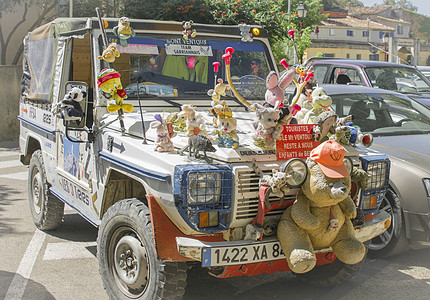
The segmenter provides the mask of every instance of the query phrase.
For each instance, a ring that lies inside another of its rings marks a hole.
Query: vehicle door
[[[53,193],[83,215],[90,221],[97,223],[98,212],[92,200],[96,198],[93,194],[93,188],[94,160],[92,136],[90,132],[93,122],[93,97],[92,92],[93,88],[93,84],[91,68],[91,54],[90,35],[88,34],[80,38],[72,38],[64,40],[64,59],[62,79],[57,106],[57,179],[53,187]],[[59,109],[62,105],[62,100],[70,99],[66,97],[73,87],[81,91],[85,94],[79,104],[82,110],[83,116],[80,120],[70,120],[66,121],[62,118],[61,113],[64,115],[66,111]]]

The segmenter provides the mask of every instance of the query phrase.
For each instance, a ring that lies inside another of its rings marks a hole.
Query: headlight
[[[430,197],[430,180],[429,178],[425,178],[423,179],[422,179],[427,195],[427,197]]]
[[[233,176],[230,166],[212,165],[198,165],[194,164],[192,165],[176,166],[173,187],[174,191],[175,204],[180,214],[184,220],[193,230],[209,233],[213,233],[228,229],[230,222],[231,204],[233,181]]]
[[[295,158],[289,160],[280,166],[280,171],[286,173],[287,177],[287,185],[290,187],[297,187],[301,186],[306,179],[308,171],[307,165],[304,161],[300,159]]]
[[[379,189],[384,187],[386,182],[386,178],[388,178],[388,171],[389,171],[387,163],[383,161],[379,161],[375,162],[372,162],[368,164],[368,166],[367,171],[370,176],[369,180],[368,181],[368,189]]]
[[[383,155],[377,155],[373,156],[360,157],[363,169],[370,175],[370,177],[367,182],[367,187],[365,190],[361,190],[359,207],[365,211],[365,214],[373,212],[376,212],[388,188],[388,184],[390,168],[390,162],[387,156]]]
[[[209,203],[218,202],[220,199],[220,195],[222,180],[221,173],[191,173],[191,171],[188,175],[188,204]]]

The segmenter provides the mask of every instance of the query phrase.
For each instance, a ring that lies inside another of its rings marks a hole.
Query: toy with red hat
[[[366,250],[364,245],[356,238],[351,219],[356,217],[356,207],[349,194],[351,186],[350,172],[344,162],[345,156],[345,148],[334,140],[329,140],[314,148],[306,162],[308,170],[308,174],[297,196],[296,202],[284,212],[278,225],[277,235],[290,268],[294,273],[304,273],[310,271],[316,264],[315,251],[331,247],[338,260],[346,264],[357,264],[364,258]]]
[[[123,88],[120,79],[120,74],[113,69],[104,69],[97,75],[97,84],[100,89],[104,92],[109,94],[113,97],[111,99],[115,101],[115,103],[110,103],[107,105],[107,109],[109,112],[113,112],[117,111],[121,109],[126,112],[133,112],[133,106],[129,104],[124,104],[123,101],[124,98],[127,98],[127,94]]]

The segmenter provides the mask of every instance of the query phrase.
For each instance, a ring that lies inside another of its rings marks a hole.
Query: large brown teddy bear
[[[290,269],[296,273],[304,273],[310,271],[316,264],[315,250],[331,247],[339,260],[346,264],[357,264],[364,258],[366,250],[364,245],[356,239],[351,219],[356,217],[356,207],[349,195],[352,180],[344,163],[345,150],[338,142],[330,140],[321,144],[312,151],[307,161],[308,175],[297,196],[297,201],[283,213],[278,228],[277,234]]]

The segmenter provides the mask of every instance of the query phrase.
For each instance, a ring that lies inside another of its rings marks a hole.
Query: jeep
[[[265,79],[252,74],[251,62],[259,59],[261,69],[267,74],[272,70],[278,72],[265,30],[258,26],[227,26],[192,24],[194,37],[183,34],[184,28],[180,22],[129,20],[134,36],[127,38],[127,47],[116,34],[119,20],[111,18],[65,18],[57,19],[30,32],[24,40],[25,49],[19,114],[21,162],[29,167],[28,188],[31,213],[36,227],[42,230],[53,230],[61,224],[65,204],[71,207],[86,220],[98,228],[97,251],[100,272],[107,294],[114,299],[128,299],[181,298],[185,292],[187,269],[191,266],[200,266],[216,277],[250,276],[289,270],[286,260],[276,236],[276,226],[285,207],[293,203],[305,174],[299,164],[304,161],[286,153],[280,160],[276,150],[264,150],[254,145],[252,138],[255,114],[229,91],[221,96],[237,119],[238,147],[220,147],[213,141],[215,151],[204,152],[194,144],[190,145],[180,113],[185,104],[193,107],[205,119],[208,136],[214,128],[210,109],[212,100],[208,93],[220,79],[226,79],[226,65],[222,63],[226,48],[232,47],[235,51],[231,58],[230,82],[249,103],[263,103],[266,89]],[[371,175],[366,190],[361,190],[355,182],[351,194],[363,216],[354,222],[357,237],[364,242],[384,232],[390,222],[389,214],[377,211],[387,187],[390,164],[386,156],[359,146],[346,146],[347,156],[355,167],[364,169]],[[299,277],[323,284],[332,284],[350,277],[358,266],[345,265],[337,260],[332,249],[317,249],[317,268]],[[262,200],[259,194],[259,178],[281,168],[296,172],[287,195],[282,199],[269,193]],[[154,151],[159,136],[151,124],[159,118],[170,121],[174,152]],[[64,100],[76,97],[70,94],[76,87],[82,91],[79,112],[83,118],[62,119],[58,109],[71,109]],[[108,43],[117,43],[119,55],[111,64],[101,59]],[[112,70],[110,76],[121,80],[122,87],[115,84],[109,89],[100,89],[102,75]],[[113,88],[129,94],[122,102],[110,103],[119,93],[113,93]],[[186,145],[197,147],[197,155],[187,155]],[[256,219],[261,226],[261,232],[252,229]]]

